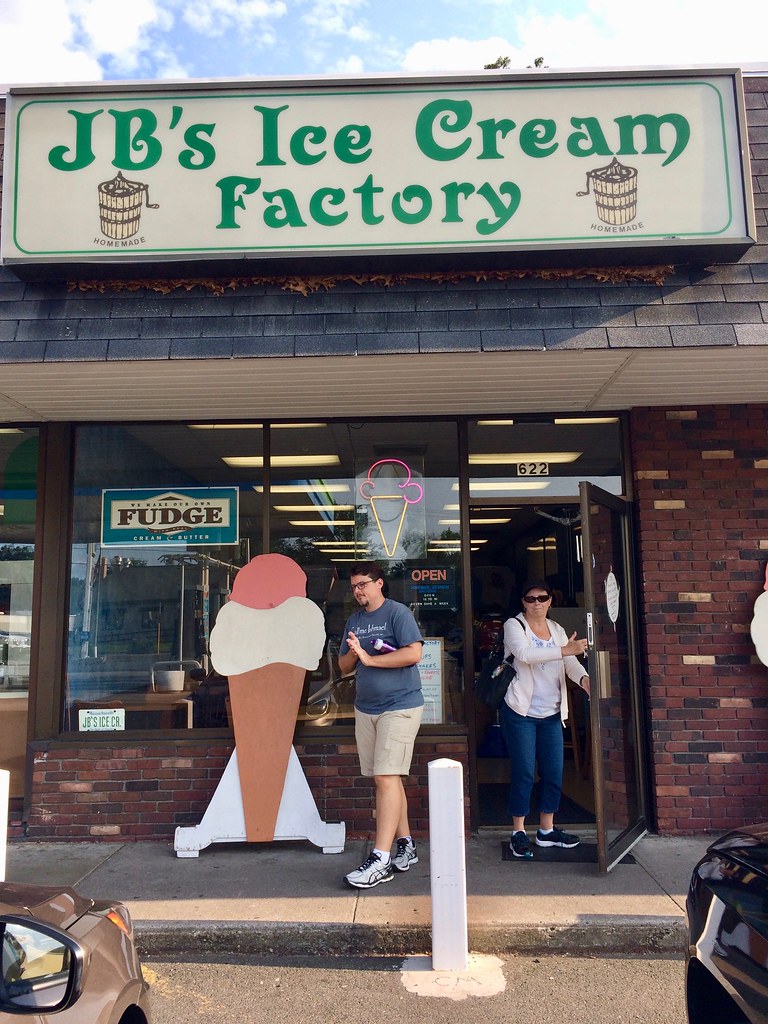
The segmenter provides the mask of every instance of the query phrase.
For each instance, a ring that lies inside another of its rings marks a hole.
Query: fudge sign
[[[238,542],[238,492],[236,488],[193,488],[181,491],[109,490],[102,491],[102,546],[144,545],[150,543],[188,543],[208,545]]]

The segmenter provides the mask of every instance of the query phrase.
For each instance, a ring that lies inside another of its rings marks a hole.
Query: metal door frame
[[[580,482],[584,567],[585,606],[594,623],[596,602],[592,564],[593,547],[590,513],[590,505],[595,504],[620,515],[622,551],[626,576],[624,590],[629,651],[629,662],[632,714],[632,728],[637,756],[636,768],[641,818],[631,824],[610,843],[607,838],[603,795],[605,779],[604,775],[601,738],[600,694],[606,691],[609,670],[602,652],[595,648],[594,635],[588,636],[591,685],[595,699],[590,699],[590,717],[598,863],[598,872],[603,873],[610,871],[648,831],[648,792],[646,770],[643,704],[640,685],[639,638],[637,625],[636,577],[632,528],[632,503],[626,499],[612,494],[588,482]]]

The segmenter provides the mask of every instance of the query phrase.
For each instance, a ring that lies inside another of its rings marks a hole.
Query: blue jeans
[[[538,766],[539,786],[539,811],[546,814],[558,812],[561,796],[564,754],[563,727],[559,712],[549,717],[541,719],[519,715],[502,702],[501,707],[501,726],[511,763],[510,784],[508,811],[512,817],[526,817],[530,811],[530,798],[535,776],[535,767]]]

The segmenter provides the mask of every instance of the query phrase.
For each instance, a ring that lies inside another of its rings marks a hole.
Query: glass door
[[[630,503],[585,481],[580,486],[585,598],[589,669],[591,687],[590,714],[598,862],[600,872],[609,871],[647,831],[647,800],[641,724],[643,720],[639,683],[630,512]]]
[[[570,634],[575,631],[580,638],[586,636],[586,615],[579,503],[573,501],[554,504],[534,502],[507,503],[488,501],[470,502],[471,556],[471,588],[473,612],[472,666],[477,674],[502,639],[504,621],[521,610],[520,590],[526,579],[547,579],[554,590],[551,617]],[[469,719],[470,733],[474,737],[473,790],[474,819],[480,828],[512,828],[507,804],[510,781],[510,761],[502,738],[498,713],[475,699]],[[565,755],[558,825],[591,838],[594,829],[595,813],[590,751],[589,708],[585,692],[569,682],[569,718],[564,733]],[[538,785],[534,785],[531,804],[534,822],[538,807]]]

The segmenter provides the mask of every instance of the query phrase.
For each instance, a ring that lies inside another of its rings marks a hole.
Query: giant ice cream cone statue
[[[293,560],[280,554],[258,555],[237,573],[229,602],[220,609],[210,639],[211,662],[218,673],[227,676],[236,749],[200,826],[177,829],[175,846],[178,856],[197,856],[197,851],[212,842],[242,839],[253,842],[285,838],[309,838],[329,851],[338,852],[338,836],[343,849],[344,826],[321,823],[292,743],[305,675],[317,667],[325,645],[324,617],[317,605],[306,597],[306,575]],[[327,830],[336,830],[329,840]]]
[[[229,679],[229,691],[248,841],[265,841],[273,838],[306,671],[316,669],[323,651],[325,634],[323,614],[315,603],[306,598],[306,575],[292,559],[276,553],[254,557],[236,576],[230,601],[220,610],[210,637],[210,654],[215,670]]]

